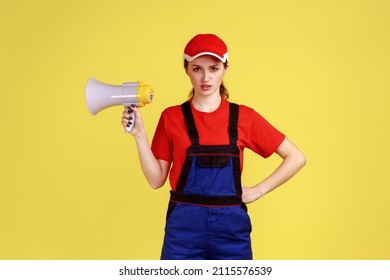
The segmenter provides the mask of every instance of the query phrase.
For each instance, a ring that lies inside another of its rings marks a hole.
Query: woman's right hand
[[[132,134],[134,136],[144,130],[144,126],[143,124],[142,117],[138,109],[135,105],[133,105],[130,107],[125,108],[122,114],[122,117],[121,122],[125,130],[133,123],[135,122],[135,124],[133,130],[128,133]],[[130,114],[133,112],[135,114]]]

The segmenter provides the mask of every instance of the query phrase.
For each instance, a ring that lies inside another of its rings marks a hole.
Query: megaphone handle
[[[125,130],[127,130],[125,131],[129,133],[134,129],[135,123],[135,116],[134,112],[130,112],[130,117],[131,123],[130,121],[129,126],[126,126]]]

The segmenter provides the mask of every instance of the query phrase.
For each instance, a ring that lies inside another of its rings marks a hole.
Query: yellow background
[[[169,186],[154,192],[148,187],[140,169],[134,140],[123,132],[120,122],[122,108],[118,106],[106,110],[93,117],[88,112],[85,103],[85,85],[89,76],[113,84],[138,80],[152,84],[156,92],[154,102],[141,110],[151,139],[161,111],[168,106],[184,102],[190,89],[190,83],[182,68],[182,51],[187,41],[197,33],[216,33],[226,41],[230,54],[230,67],[225,82],[231,93],[231,101],[251,106],[287,135],[307,156],[308,164],[297,176],[280,188],[249,207],[253,225],[253,245],[255,259],[390,259],[390,245],[389,113],[390,73],[390,2],[386,0],[260,1],[201,0],[197,1],[166,0],[118,1],[53,1],[1,0],[0,9],[0,112],[1,128],[0,165],[0,259],[159,259]],[[277,155],[265,160],[247,151],[242,183],[249,186],[258,182],[273,170],[280,161]]]

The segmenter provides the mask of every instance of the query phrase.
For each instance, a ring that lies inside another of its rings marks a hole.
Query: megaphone
[[[94,115],[106,108],[117,105],[123,105],[124,107],[128,107],[134,105],[138,107],[142,107],[152,102],[154,92],[151,86],[140,82],[126,82],[121,85],[111,85],[98,81],[93,78],[89,78],[86,88],[86,101],[89,112]],[[132,117],[132,121],[130,126],[126,128],[127,133],[133,130],[135,123],[135,117],[134,113],[130,113]]]

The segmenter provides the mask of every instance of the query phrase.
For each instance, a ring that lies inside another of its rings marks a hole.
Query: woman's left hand
[[[253,202],[260,198],[262,195],[260,191],[259,192],[259,187],[244,187],[243,185],[242,190],[242,202],[246,204],[252,203]]]

